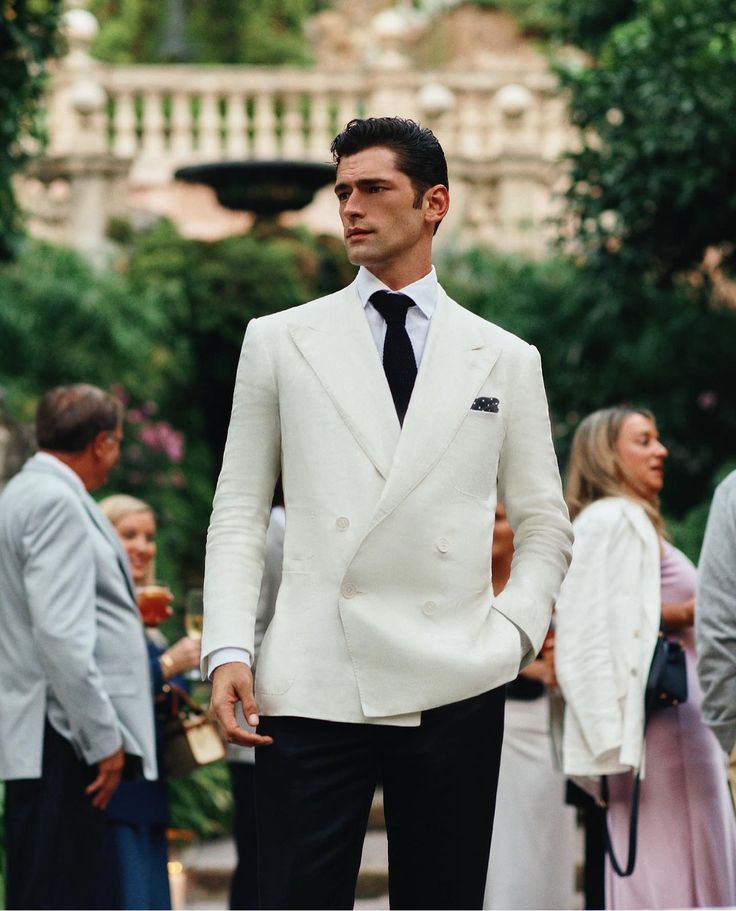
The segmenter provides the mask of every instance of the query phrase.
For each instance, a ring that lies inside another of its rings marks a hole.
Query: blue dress
[[[107,823],[102,862],[98,878],[97,907],[109,909],[171,909],[167,864],[168,858],[166,831],[169,821],[169,807],[165,782],[160,778],[154,781],[142,780],[120,782],[105,812]],[[164,650],[148,640],[149,659],[154,696],[162,692],[164,681],[160,669],[159,658]],[[160,762],[162,742],[162,727],[156,723],[157,754]]]

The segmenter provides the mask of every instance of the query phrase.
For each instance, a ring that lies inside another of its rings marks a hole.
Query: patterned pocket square
[[[499,399],[494,397],[480,397],[475,399],[471,406],[471,410],[495,413],[499,412]]]

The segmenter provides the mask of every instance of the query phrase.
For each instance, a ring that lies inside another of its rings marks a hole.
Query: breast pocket
[[[103,673],[103,685],[105,690],[109,696],[125,696],[134,695],[137,689],[135,677],[129,673],[125,672],[116,672],[114,673]]]
[[[450,447],[448,454],[454,487],[463,494],[477,499],[486,500],[491,496],[496,480],[500,448],[503,437],[503,424],[501,416],[497,413],[480,411],[469,411]]]

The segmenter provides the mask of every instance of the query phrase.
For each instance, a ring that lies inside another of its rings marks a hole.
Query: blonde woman
[[[126,909],[137,908],[171,908],[167,871],[167,846],[165,832],[169,819],[168,803],[165,782],[160,778],[156,781],[122,782],[106,809],[107,823],[103,867],[98,878],[97,907]],[[99,506],[114,527],[127,554],[134,585],[141,586],[154,580],[156,520],[151,507],[143,501],[127,495],[113,495],[102,500]],[[199,642],[185,636],[170,647],[150,622],[146,622],[153,698],[162,693],[165,684],[187,670],[197,667],[199,660]],[[160,732],[157,730],[157,744],[160,753]]]
[[[601,775],[609,775],[610,801],[608,823],[617,857],[625,864],[630,817],[632,772],[643,767],[636,865],[631,878],[618,878],[606,862],[606,907],[611,909],[728,906],[736,904],[736,827],[727,791],[721,755],[716,740],[699,718],[701,695],[695,675],[693,627],[696,572],[692,563],[666,540],[658,502],[667,450],[661,441],[651,412],[618,406],[598,411],[584,419],[574,437],[568,471],[567,498],[575,531],[573,562],[557,603],[556,668],[566,703],[563,740],[564,771],[569,775],[596,780]],[[685,704],[655,712],[644,735],[644,690],[660,622],[683,646],[687,654],[689,698]]]

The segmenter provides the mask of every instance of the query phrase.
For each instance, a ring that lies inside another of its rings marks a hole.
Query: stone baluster
[[[461,154],[474,159],[484,157],[483,148],[480,142],[480,126],[482,119],[477,96],[474,92],[467,91],[460,96],[458,115],[458,143]]]
[[[245,106],[245,97],[240,93],[230,93],[226,99],[226,115],[225,119],[226,137],[226,154],[229,159],[240,159],[246,157],[248,152],[246,111]]]
[[[184,161],[191,157],[194,144],[194,129],[190,96],[185,92],[173,92],[172,99],[170,144],[172,156],[175,162]]]
[[[269,160],[278,157],[278,145],[276,133],[276,120],[274,108],[274,95],[269,92],[261,92],[254,95],[255,110],[254,115],[254,155],[256,159]]]
[[[133,92],[128,90],[123,90],[114,94],[113,125],[113,154],[122,158],[132,158],[136,153],[138,146],[138,139],[136,130],[137,122],[135,107],[135,98]]]
[[[337,100],[336,121],[337,119],[336,127],[337,131],[342,131],[350,120],[358,116],[358,100],[353,94],[341,93]],[[329,137],[331,142],[333,137]]]
[[[282,157],[288,160],[299,160],[303,158],[304,150],[304,141],[303,124],[301,108],[302,96],[298,93],[288,93],[283,98],[284,108],[282,123],[283,132],[282,139]]]
[[[221,152],[220,119],[219,100],[216,93],[207,91],[200,96],[201,104],[198,123],[199,129],[199,139],[198,143],[199,157],[205,160],[219,159]]]
[[[164,120],[161,95],[154,91],[147,91],[143,96],[142,137],[141,147],[144,158],[160,159],[165,150],[164,131]]]
[[[307,157],[313,161],[324,161],[328,155],[329,146],[331,139],[330,132],[330,103],[326,92],[318,89],[310,95],[310,112]]]

